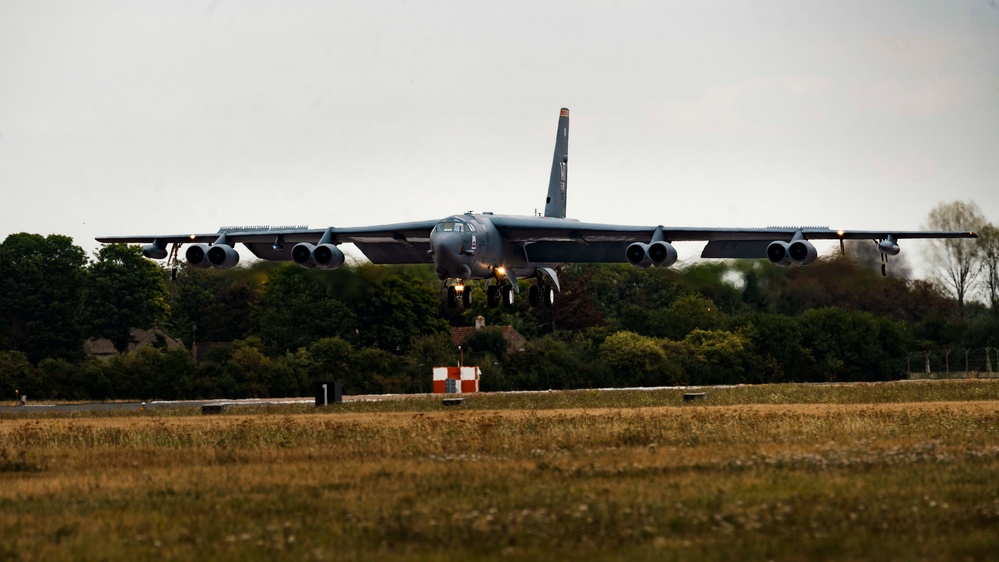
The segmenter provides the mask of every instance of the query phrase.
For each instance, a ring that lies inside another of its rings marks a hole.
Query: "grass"
[[[0,560],[212,559],[217,560],[526,560],[549,559],[626,560],[838,560],[849,559],[990,560],[999,549],[999,382],[943,382],[837,386],[786,385],[709,389],[705,404],[683,404],[679,391],[564,392],[473,396],[461,407],[444,409],[436,398],[342,404],[335,407],[231,408],[226,415],[204,416],[185,411],[6,416],[0,422]]]

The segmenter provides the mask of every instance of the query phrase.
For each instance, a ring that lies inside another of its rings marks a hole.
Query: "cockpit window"
[[[435,232],[462,232],[465,230],[474,231],[474,227],[470,224],[465,223],[461,221],[451,220],[442,221],[435,226]]]

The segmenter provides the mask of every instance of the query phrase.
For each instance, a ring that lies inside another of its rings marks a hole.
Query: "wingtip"
[[[568,117],[569,115],[569,110],[570,109],[562,107],[560,111],[560,117]]]

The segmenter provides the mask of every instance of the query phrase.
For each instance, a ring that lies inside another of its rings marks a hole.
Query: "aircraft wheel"
[[[541,290],[543,297],[543,302],[546,307],[552,307],[555,297],[555,293],[554,288],[546,285]]]
[[[465,308],[470,308],[472,304],[472,286],[466,284],[462,293],[462,303]]]
[[[532,308],[536,308],[539,304],[541,300],[539,294],[540,293],[538,285],[531,285],[529,291],[529,303]]]
[[[513,306],[515,297],[515,294],[512,286],[508,285],[504,285],[501,289],[502,302],[504,306],[508,308]]]
[[[449,286],[447,289],[447,303],[449,308],[455,308],[457,305],[457,292],[455,286]]]
[[[490,308],[495,308],[499,305],[500,301],[500,296],[499,291],[500,287],[496,285],[489,285],[487,288],[487,303]]]

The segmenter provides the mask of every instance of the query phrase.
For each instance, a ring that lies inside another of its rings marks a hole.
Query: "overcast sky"
[[[974,200],[992,222],[999,222],[999,11],[996,0],[940,1],[774,2],[342,1],[331,2],[196,0],[109,2],[0,1],[0,239],[18,231],[66,234],[91,253],[95,236],[211,232],[224,225],[352,226],[434,218],[470,210],[525,214],[543,208],[559,108],[571,109],[568,215],[584,221],[672,226],[759,226],[782,225],[919,229],[931,207],[943,201]],[[681,257],[699,253],[700,245],[680,245]]]

